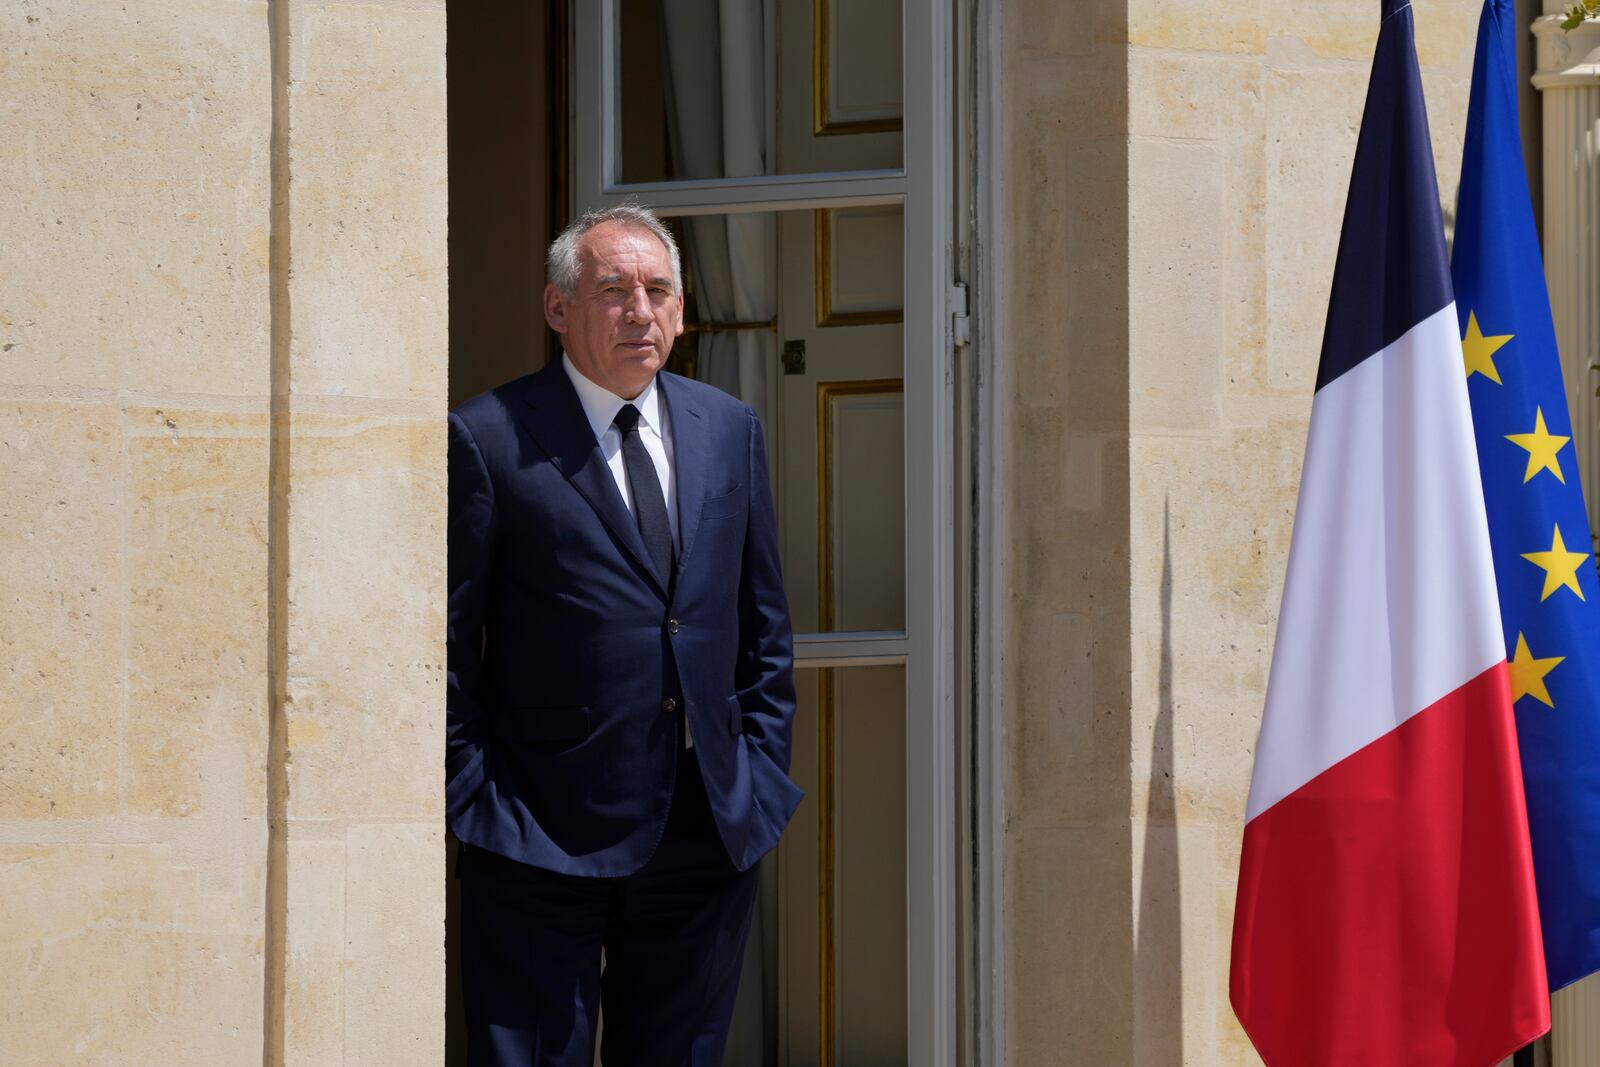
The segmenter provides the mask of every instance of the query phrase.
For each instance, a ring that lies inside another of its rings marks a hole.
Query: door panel
[[[899,666],[803,670],[796,675],[799,704],[792,778],[808,793],[778,848],[778,1062],[786,1067],[826,1064],[875,1066],[908,1063],[905,881],[905,671]],[[757,1062],[739,1059],[730,1048],[728,1063]]]
[[[779,379],[786,580],[796,629],[813,631],[896,630],[904,627],[904,493],[902,368],[903,364],[902,293],[883,286],[872,297],[886,308],[873,318],[828,322],[818,292],[840,291],[816,251],[828,211],[783,213],[780,225],[783,271],[780,330],[785,347],[804,344],[804,368],[797,373],[787,368]],[[850,247],[852,257],[878,262],[901,259],[903,243],[897,225]],[[896,224],[902,216],[897,206],[888,208]],[[846,301],[860,295],[844,289]]]

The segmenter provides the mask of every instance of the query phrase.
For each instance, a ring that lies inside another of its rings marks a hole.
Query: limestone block
[[[1081,57],[1092,53],[1124,50],[1127,40],[1126,4],[1107,0],[1088,0],[1068,5],[1050,0],[1012,0],[1006,4],[1003,22],[1006,53],[1026,59],[1043,56],[1062,57]]]
[[[1134,136],[1173,138],[1202,138],[1215,141],[1256,142],[1261,138],[1266,115],[1264,66],[1260,57],[1161,52],[1134,49],[1129,52],[1129,130]]]
[[[0,753],[0,818],[81,817],[115,813],[120,800],[119,735],[123,716],[119,648],[123,634],[121,482],[123,443],[120,415],[112,406],[18,400],[0,403],[0,559],[5,560],[4,612],[0,614]]]
[[[1128,101],[1128,56],[1125,50],[1098,47],[1080,56],[1023,58],[1005,80],[1003,94],[1008,157],[1015,158],[1018,151],[1026,152],[1042,141],[1082,141],[1119,136],[1125,129]]]
[[[1265,49],[1269,23],[1280,10],[1259,0],[1236,0],[1227,4],[1215,4],[1197,0],[1176,4],[1139,0],[1128,5],[1128,40],[1133,46],[1225,53],[1261,53]]]
[[[180,816],[194,814],[201,804],[202,770],[215,750],[236,751],[248,771],[232,784],[242,794],[233,806],[260,813],[265,805],[268,449],[266,415],[131,406],[127,411],[128,716],[126,810],[139,815]]]
[[[1318,5],[1314,11],[1300,10],[1295,12],[1293,18],[1281,20],[1273,35],[1297,39],[1317,57],[1370,61],[1380,27],[1378,5],[1362,3],[1358,0],[1342,0],[1337,3]],[[1422,4],[1413,4],[1414,14],[1420,13]]]
[[[1274,33],[1300,38],[1318,57],[1371,61],[1380,25],[1378,6],[1361,0],[1339,0],[1335,3],[1308,5],[1292,9],[1273,9]],[[1418,58],[1423,67],[1470,64],[1481,5],[1457,3],[1452,0],[1416,0],[1413,6]]]
[[[1132,1064],[1133,938],[1129,888],[1130,838],[1126,820],[1119,824],[1011,830],[1007,837],[1008,860],[1006,878],[1008,1062],[1023,1067],[1053,1067],[1067,1061],[1086,1064]]]
[[[396,1067],[403,1064],[432,1065],[444,1062],[445,966],[444,962],[445,854],[442,820],[419,824],[383,824],[352,826],[348,832],[348,882],[346,902],[346,995],[349,1006],[344,1063],[349,1067]]]
[[[1460,4],[1447,0],[1420,0],[1415,5],[1418,58],[1423,68],[1453,69],[1455,76],[1464,81],[1469,81],[1482,4]]]
[[[285,925],[286,952],[284,971],[283,1031],[284,1064],[297,1067],[343,1067],[344,1032],[349,1012],[345,990],[347,893],[346,846],[342,840],[301,839],[291,831],[287,847],[288,914],[274,918]]]
[[[163,389],[230,394],[264,393],[267,385],[267,222],[270,64],[264,2],[189,0],[158,4],[96,4],[89,16],[72,5],[29,1],[0,9],[0,138],[10,162],[0,179],[0,336],[0,382]]]
[[[1080,694],[1091,693],[1093,681],[1091,667],[1094,657],[1094,628],[1092,619],[1083,613],[1060,612],[1024,620],[1019,629],[1022,658],[1039,667],[1022,678],[1021,697],[1030,712],[1021,725],[1024,731],[1038,731],[1024,743],[1024,748],[1037,750],[1042,761],[1066,769],[1094,763],[1093,715],[1075,714]]]
[[[363,416],[295,415],[289,510],[288,727],[291,814],[296,817],[440,817],[442,810],[444,679],[445,421],[387,421]]]
[[[1116,583],[1114,574],[1083,574],[1074,610],[1035,596],[1014,598],[1005,636],[1006,726],[1005,788],[1008,820],[1013,827],[1047,827],[1124,818],[1130,807],[1128,685],[1130,667],[1124,592],[1105,591]],[[1095,558],[1111,539],[1101,531],[1096,539],[1074,542],[1097,546],[1080,554]]]
[[[1081,141],[1040,138],[1029,143],[1019,169],[1024,176],[1009,198],[1008,227],[1013,266],[1008,277],[1007,329],[1010,387],[1024,405],[1067,404],[1084,431],[1126,427],[1127,385],[1125,361],[1108,355],[1123,351],[1127,342],[1127,147],[1124,139]]]
[[[1135,432],[1216,433],[1220,426],[1219,395],[1222,386],[1223,310],[1232,295],[1223,287],[1227,216],[1221,151],[1211,143],[1137,139],[1130,145],[1130,220],[1131,314],[1129,331],[1130,425]],[[1169,180],[1173,174],[1185,175],[1181,183]]]
[[[179,930],[90,929],[62,941],[25,952],[0,950],[0,961],[8,975],[8,990],[0,1015],[8,1036],[0,1052],[3,1067],[165,1067],[187,1063],[248,1063],[260,1060],[260,959],[253,938],[243,935],[201,935]]]
[[[0,1001],[0,1064],[4,1067],[160,1067],[180,1063],[244,1063],[260,1057],[261,1015],[260,879],[221,907],[193,868],[185,868],[169,845],[26,845],[0,848],[0,965],[7,977],[7,993]]]
[[[295,2],[290,8],[290,142],[293,387],[296,393],[431,399],[445,396],[447,359],[445,69],[443,4],[393,5]]]
[[[1008,509],[1008,593],[1022,610],[1086,610],[1102,616],[1126,601],[1128,456],[1126,439],[1114,433],[1096,437],[1099,472],[1093,490],[1098,500],[1092,505],[1083,485],[1068,478],[1075,468],[1064,468],[1055,460],[1073,449],[1078,435],[1069,431],[1077,424],[1063,408],[1017,405],[1011,415]]]
[[[1353,65],[1347,67],[1268,71],[1267,80],[1268,117],[1266,234],[1267,384],[1274,391],[1309,394],[1314,386],[1329,291],[1367,81],[1367,69]]]
[[[1006,679],[1007,815],[1018,825],[1050,825],[1117,816],[1127,811],[1129,629],[1127,613],[1127,442],[1121,435],[1080,435],[1069,432],[1073,422],[1061,409],[1018,405],[1013,411],[1013,459],[1010,465],[1008,577],[1004,670]]]
[[[170,862],[169,845],[12,845],[0,847],[0,945],[11,948],[42,941],[58,941],[98,925],[153,928],[170,927],[177,919],[177,894],[164,891],[161,882]],[[72,893],[61,892],[68,884],[75,887]]]
[[[1105,505],[1106,499],[1102,491],[1108,447],[1114,450],[1121,445],[1116,439],[1101,435],[1068,433],[1056,453],[1060,458],[1058,490],[1063,504],[1070,511],[1096,513]]]
[[[1209,340],[1205,330],[1183,342],[1173,355],[1188,364],[1198,357],[1214,365],[1215,383],[1233,391],[1261,392],[1265,375],[1265,213],[1267,190],[1265,68],[1260,58],[1138,49],[1130,53],[1130,128],[1143,142],[1159,138],[1173,143],[1150,150],[1136,142],[1130,168],[1131,219],[1136,231],[1130,235],[1131,299],[1134,335],[1157,319],[1177,328],[1190,314],[1216,332]],[[1162,157],[1169,148],[1174,157],[1192,148],[1195,171],[1174,168],[1176,161]],[[1184,429],[1183,412],[1169,411],[1161,425]],[[1215,416],[1208,406],[1189,430],[1202,431]],[[1195,282],[1217,288],[1204,309]],[[1186,309],[1173,316],[1161,305],[1171,297]],[[1202,341],[1213,347],[1202,355],[1191,351]],[[1138,360],[1130,373],[1142,378]],[[1180,283],[1178,292],[1168,292],[1173,281]],[[1182,388],[1169,381],[1174,394]]]
[[[1175,789],[1187,811],[1224,824],[1242,819],[1270,661],[1272,641],[1292,526],[1304,432],[1302,420],[1283,420],[1267,426],[1235,430],[1224,443],[1208,444],[1185,438],[1139,438],[1133,446],[1132,566],[1134,739],[1146,737],[1160,718],[1164,702],[1175,711],[1167,736],[1176,738],[1176,754],[1168,753],[1167,770],[1179,767]],[[1136,753],[1133,771],[1141,781],[1150,774],[1150,764]]]

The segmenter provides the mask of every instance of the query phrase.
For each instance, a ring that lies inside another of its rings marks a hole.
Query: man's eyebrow
[[[623,274],[617,273],[596,276],[595,284],[603,286],[613,284],[624,280]],[[649,278],[649,284],[658,286],[671,287],[673,281],[670,277],[663,275]]]

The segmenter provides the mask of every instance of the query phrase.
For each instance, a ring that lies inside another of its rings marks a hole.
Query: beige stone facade
[[[444,408],[446,323],[443,3],[53,2],[0,5],[0,141],[9,147],[0,215],[0,535],[5,615],[0,627],[0,971],[0,1063],[9,1066],[263,1063],[440,1063],[443,1041],[442,717]]]
[[[447,387],[445,0],[15,0],[0,10],[0,418],[0,1067],[439,1064],[444,1060],[444,421]],[[1007,1063],[1245,1065],[1256,1061],[1227,1004],[1226,981],[1239,831],[1271,649],[1330,271],[1378,15],[1372,0],[1303,5],[1003,0],[999,74],[1005,387],[1002,574],[1002,707],[1004,810],[1001,986]],[[1415,13],[1445,205],[1453,199],[1478,4],[1418,0]]]

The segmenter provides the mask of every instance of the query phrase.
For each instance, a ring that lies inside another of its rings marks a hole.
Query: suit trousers
[[[460,859],[463,981],[470,1064],[474,1067],[593,1067],[598,1016],[603,1006],[601,1061],[607,1067],[714,1067],[722,1062],[756,896],[758,866],[740,873],[728,859],[711,814],[693,749],[681,751],[671,808],[663,837],[648,863],[635,874],[616,878],[575,877],[533,867],[478,848],[466,848]]]

